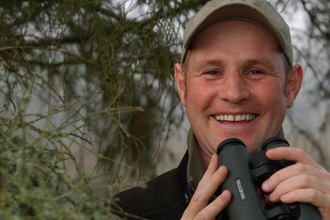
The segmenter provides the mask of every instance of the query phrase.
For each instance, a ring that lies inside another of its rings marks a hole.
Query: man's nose
[[[220,99],[236,104],[242,101],[242,100],[246,100],[250,98],[251,94],[245,81],[244,82],[244,77],[242,74],[236,73],[227,73],[225,77],[222,81],[222,85],[219,87],[221,87],[218,92],[218,95]]]

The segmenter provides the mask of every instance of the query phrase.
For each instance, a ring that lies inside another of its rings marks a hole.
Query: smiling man
[[[207,28],[198,35],[190,47],[185,72],[177,63],[175,77],[182,104],[185,108],[199,147],[209,158],[215,153],[217,145],[225,139],[235,137],[243,140],[251,154],[258,151],[263,141],[278,134],[285,116],[286,109],[291,107],[301,85],[302,75],[301,67],[297,65],[293,67],[290,73],[285,71],[288,64],[275,39],[269,32],[254,24],[238,20],[229,20],[214,24]]]
[[[219,143],[229,138],[239,138],[244,142],[251,156],[260,151],[262,143],[270,137],[283,136],[282,125],[287,109],[292,107],[302,84],[303,72],[300,65],[293,65],[293,53],[289,28],[286,23],[270,3],[264,0],[213,0],[205,5],[186,26],[181,64],[175,64],[175,78],[181,103],[185,108],[191,127],[188,137],[188,150],[178,168],[168,172],[147,183],[148,189],[135,188],[117,195],[120,200],[119,205],[127,212],[149,219],[228,219],[224,210],[231,200],[231,192],[225,191],[217,197],[213,195],[226,178],[228,171],[226,167],[218,167],[216,151]],[[296,164],[278,171],[262,184],[262,190],[267,196],[268,202],[282,202],[286,203],[299,202],[311,203],[319,209],[323,220],[330,220],[330,174],[322,167],[316,163],[301,149],[293,147],[268,150],[267,157],[273,160],[290,160]]]

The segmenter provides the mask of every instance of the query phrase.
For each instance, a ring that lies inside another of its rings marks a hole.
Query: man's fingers
[[[328,189],[328,185],[329,183],[322,181],[318,178],[317,177],[305,174],[300,174],[302,175],[295,176],[284,181],[279,184],[275,189],[269,196],[269,200],[273,202],[275,202],[279,201],[281,197],[285,194],[289,193],[289,192],[301,189],[315,189],[315,190],[324,194],[330,194],[330,189]]]
[[[283,160],[292,161],[296,163],[300,163],[312,166],[318,169],[324,169],[324,168],[315,162],[304,150],[300,148],[288,147],[279,147],[267,151],[266,154],[269,159],[274,160]]]
[[[295,164],[284,168],[278,171],[262,184],[262,190],[265,192],[270,193],[268,197],[269,201],[274,202],[281,201],[285,203],[299,202],[306,203],[310,203],[318,208],[322,216],[322,219],[330,220],[330,173],[324,168],[318,164],[302,149],[289,147],[280,147],[270,150],[268,150],[266,154],[269,159],[274,160],[286,160],[295,162]]]
[[[286,203],[290,203],[297,202],[294,200],[299,200],[299,202],[308,203],[310,203],[318,207],[330,207],[330,201],[328,197],[322,195],[324,194],[314,189],[299,189],[297,190],[291,191],[288,193],[281,196],[281,201]]]
[[[280,170],[274,174],[267,180],[262,184],[262,190],[265,192],[270,192],[274,190],[279,184],[289,180],[286,185],[288,190],[292,185],[301,184],[305,184],[304,188],[308,182],[310,186],[312,183],[314,187],[318,187],[318,191],[319,190],[327,194],[330,189],[328,189],[327,184],[325,187],[325,183],[330,183],[330,176],[325,170],[321,170],[311,166],[299,163],[285,168]],[[315,177],[316,179],[312,178]]]
[[[231,194],[228,190],[224,190],[226,191],[222,192],[220,196],[219,196],[207,206],[200,212],[197,215],[195,219],[215,219],[225,207],[229,204],[231,198]]]
[[[322,217],[322,219],[330,219],[330,196],[322,193],[314,189],[299,189],[290,192],[281,196],[281,201],[285,203],[292,203],[298,201],[304,203],[310,203],[318,208]]]
[[[217,161],[217,155],[213,155],[210,164],[203,177],[199,183],[197,188],[188,206],[183,215],[182,219],[194,219],[197,215],[210,216],[217,216],[228,203],[228,200],[230,200],[230,193],[226,192],[217,198],[212,203],[208,205],[209,200],[213,196],[216,191],[226,178],[228,171],[224,166],[218,168]],[[201,218],[204,219],[213,219],[211,218]]]
[[[211,177],[218,168],[217,161],[217,157],[218,159],[217,155],[213,154],[215,155],[212,155],[211,160],[207,169],[203,177],[200,182],[207,181],[210,177],[211,179]]]
[[[299,188],[313,188],[321,192],[328,194],[330,190],[328,186],[330,183],[330,175],[324,168],[319,165],[302,150],[297,148],[287,147],[278,148],[267,151],[267,157],[272,160],[287,160],[294,161],[295,164],[284,168],[280,170],[274,174],[267,180],[262,184],[262,190],[265,192],[270,192],[274,191],[273,194],[277,194],[276,200],[278,200],[280,196],[289,191]]]
[[[208,168],[203,177],[199,183],[197,188],[193,196],[187,209],[191,215],[195,216],[201,210],[206,207],[210,199],[221,184],[225,179],[227,175],[227,170],[224,166],[217,168],[217,156],[213,155],[210,163]]]

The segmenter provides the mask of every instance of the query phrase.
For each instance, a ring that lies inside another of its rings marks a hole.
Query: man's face
[[[292,106],[295,96],[287,96],[286,92],[287,88],[285,68],[285,60],[274,37],[264,29],[253,24],[241,21],[226,21],[214,24],[199,34],[195,40],[188,59],[188,68],[186,79],[182,81],[182,68],[178,65],[176,70],[181,76],[181,82],[176,75],[177,84],[182,105],[186,107],[187,115],[200,148],[209,155],[214,154],[219,143],[228,138],[240,138],[246,145],[251,155],[259,150],[263,141],[278,134],[286,113],[286,109]]]

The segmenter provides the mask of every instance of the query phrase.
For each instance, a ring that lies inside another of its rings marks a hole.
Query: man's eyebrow
[[[272,60],[268,59],[249,59],[251,60],[246,60],[244,63],[244,65],[248,66],[259,65],[265,66],[269,68],[273,69],[275,64],[274,63]]]
[[[259,64],[264,65],[268,65],[272,66],[273,64],[271,60],[265,59],[248,59],[243,62],[243,64],[248,66],[251,65]],[[210,59],[212,60],[205,60],[198,62],[196,62],[196,66],[212,65],[216,65],[219,66],[223,65],[223,61],[215,59]]]
[[[218,66],[223,64],[224,63],[220,60],[214,60],[216,59],[212,60],[214,59],[210,60],[205,60],[198,62],[196,62],[196,66],[212,65],[216,65]]]
[[[248,64],[252,65],[255,64],[270,64],[271,62],[267,59],[248,59],[250,60],[246,60],[245,63]]]

